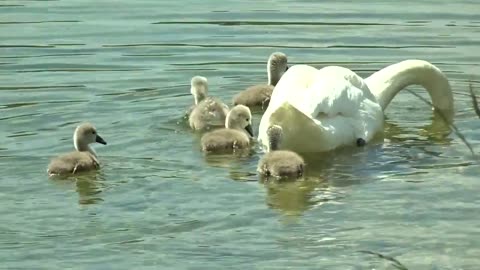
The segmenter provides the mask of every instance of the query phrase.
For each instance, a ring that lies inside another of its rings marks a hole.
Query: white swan
[[[341,146],[354,144],[359,140],[368,142],[378,133],[383,131],[384,116],[383,112],[396,94],[407,86],[415,84],[423,86],[428,92],[435,107],[441,111],[448,121],[453,121],[454,110],[453,97],[450,85],[445,75],[436,67],[428,62],[420,60],[406,60],[387,67],[373,74],[364,80],[354,72],[346,68],[335,66],[325,67],[319,70],[307,65],[300,65],[292,66],[282,77],[273,92],[270,103],[260,122],[258,140],[263,149],[268,149],[268,139],[267,128],[272,125],[278,125],[283,128],[284,136],[280,149],[288,149],[300,152],[322,152],[332,150]]]

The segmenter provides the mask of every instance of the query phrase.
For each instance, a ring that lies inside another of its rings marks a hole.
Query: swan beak
[[[107,145],[107,143],[101,136],[97,135],[96,138],[96,142],[104,145]]]
[[[245,129],[251,137],[254,137],[253,130],[252,131],[252,127],[250,124],[246,126]]]

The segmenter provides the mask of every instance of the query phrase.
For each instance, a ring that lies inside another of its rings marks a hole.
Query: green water
[[[467,86],[471,80],[480,96],[480,5],[475,1],[348,1],[146,1],[83,1],[0,1],[0,224],[0,269],[394,269],[388,261],[357,251],[368,250],[395,257],[410,269],[477,269],[480,263],[479,178],[480,167],[460,139],[432,117],[429,107],[406,91],[398,95],[387,111],[385,139],[361,149],[337,151],[310,161],[307,181],[282,184],[264,184],[259,182],[254,170],[261,155],[257,150],[251,156],[241,158],[227,157],[205,158],[199,150],[198,137],[191,133],[180,117],[193,101],[189,93],[189,79],[196,74],[209,78],[210,93],[227,101],[244,87],[266,81],[266,59],[272,51],[282,51],[288,55],[290,64],[306,63],[314,66],[343,65],[365,77],[383,67],[402,60],[416,58],[432,62],[446,73],[454,90],[456,112],[455,123],[476,150],[480,152],[480,121],[473,112]],[[80,121],[92,121],[108,145],[95,147],[103,166],[99,172],[63,181],[50,180],[46,174],[46,167],[51,157],[72,149],[72,132]],[[255,113],[254,124],[256,132],[261,114]]]

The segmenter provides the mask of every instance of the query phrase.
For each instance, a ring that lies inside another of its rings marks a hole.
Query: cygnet
[[[191,79],[191,93],[194,97],[195,103],[190,109],[188,113],[189,115],[189,124],[192,129],[204,131],[213,128],[218,128],[223,126],[225,122],[226,116],[229,110],[228,106],[223,103],[219,99],[207,96],[208,92],[208,83],[206,78],[201,76],[196,76]]]
[[[286,150],[278,150],[282,138],[283,132],[281,127],[277,125],[273,125],[268,128],[267,133],[269,140],[269,151],[259,162],[257,170],[262,176],[280,178],[300,178],[304,173],[305,162],[301,156],[294,152]]]
[[[265,109],[268,105],[274,88],[278,82],[285,71],[288,70],[287,57],[284,53],[276,52],[271,54],[268,60],[267,64],[268,84],[261,84],[252,86],[234,96],[233,101],[234,105],[242,104],[251,107],[260,106]]]
[[[57,175],[75,174],[76,173],[93,170],[100,168],[96,153],[93,148],[88,145],[94,142],[105,145],[108,143],[98,134],[96,129],[91,123],[83,123],[76,128],[73,136],[74,146],[76,151],[61,155],[51,160],[50,164],[48,166],[47,172],[50,176]]]
[[[254,136],[251,124],[252,115],[250,109],[243,105],[234,106],[227,115],[225,123],[225,128],[214,130],[203,135],[201,139],[202,151],[209,153],[223,153],[234,152],[241,149],[247,149],[250,145],[250,139]]]

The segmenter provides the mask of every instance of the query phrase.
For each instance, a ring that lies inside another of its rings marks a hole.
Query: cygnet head
[[[191,93],[194,97],[195,101],[195,104],[197,104],[207,97],[208,89],[208,82],[206,77],[200,76],[194,76],[191,80]]]
[[[267,134],[269,141],[269,151],[273,151],[278,150],[282,139],[283,134],[283,130],[281,126],[277,125],[271,125],[267,130]]]
[[[79,151],[90,151],[90,149],[88,145],[92,143],[99,143],[105,145],[108,143],[98,134],[96,129],[92,124],[88,123],[83,123],[77,127],[74,133],[74,137],[73,137],[75,148]]]
[[[268,84],[271,85],[276,86],[281,77],[288,69],[287,60],[287,56],[283,53],[279,52],[275,52],[270,55],[267,65],[268,80]]]
[[[254,137],[253,132],[251,124],[252,123],[251,121],[252,117],[251,112],[249,108],[243,105],[237,105],[231,109],[228,113],[226,117],[226,128],[232,129],[245,130],[248,134],[249,136]]]

